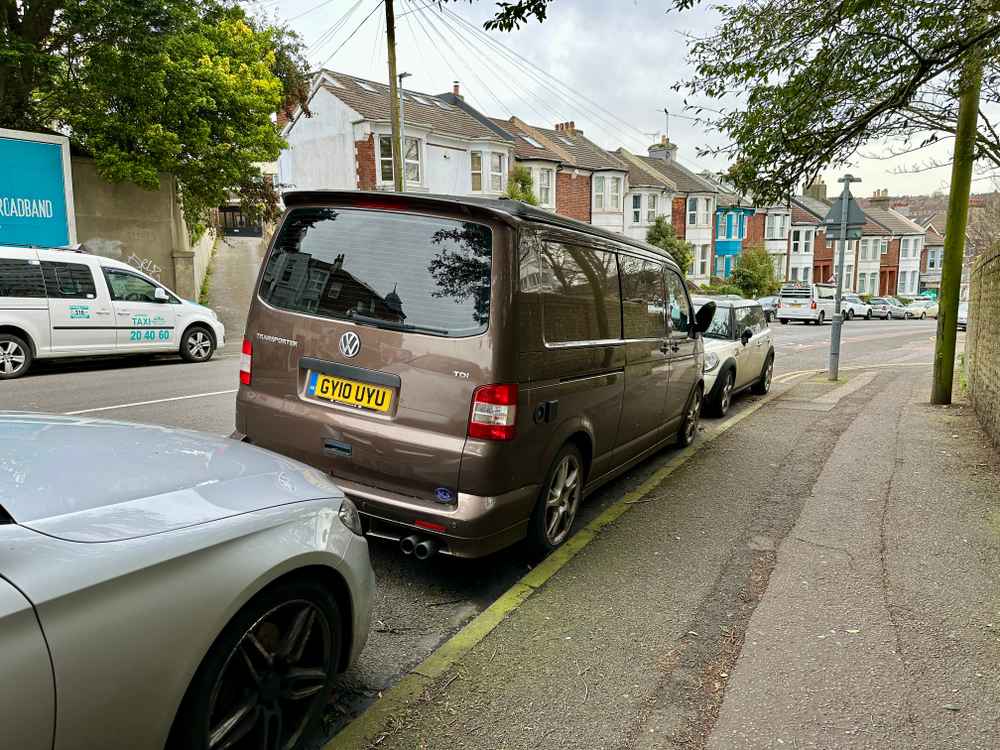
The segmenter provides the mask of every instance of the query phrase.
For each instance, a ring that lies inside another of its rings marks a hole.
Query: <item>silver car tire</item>
[[[2,333],[0,337],[0,380],[19,378],[27,372],[33,362],[33,354],[31,346],[21,337],[12,334]]]
[[[293,578],[268,587],[248,602],[217,637],[191,682],[173,726],[166,750],[241,750],[245,748],[265,748],[269,750],[296,750],[312,739],[333,692],[342,654],[344,627],[336,597],[327,587],[314,580]]]

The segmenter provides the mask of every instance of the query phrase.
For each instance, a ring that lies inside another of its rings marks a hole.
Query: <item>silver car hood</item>
[[[280,505],[324,498],[343,498],[342,493],[325,474],[290,459],[237,441],[171,428],[92,419],[21,413],[0,412],[0,504],[18,524],[41,533],[77,542],[108,542],[155,534]]]

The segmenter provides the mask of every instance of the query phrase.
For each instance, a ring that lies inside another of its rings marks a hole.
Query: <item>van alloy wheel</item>
[[[684,416],[684,420],[677,436],[677,444],[680,448],[684,448],[692,444],[697,434],[701,412],[703,404],[703,393],[700,385],[692,394],[685,410]]]
[[[553,547],[560,545],[569,534],[579,506],[582,492],[582,469],[578,456],[574,453],[568,453],[562,457],[550,480],[545,499],[544,522],[546,541]]]
[[[13,339],[9,339],[5,341],[0,341],[0,375],[7,377],[16,377],[24,367],[27,360],[27,355],[23,345],[18,341]]]

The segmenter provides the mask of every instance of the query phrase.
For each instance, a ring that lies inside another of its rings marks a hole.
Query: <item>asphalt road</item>
[[[530,568],[528,558],[517,548],[482,561],[456,561],[441,557],[420,565],[401,555],[393,544],[372,543],[372,559],[379,582],[374,604],[374,628],[360,665],[345,676],[339,700],[329,716],[331,730],[350,717],[491,602]],[[76,414],[176,426],[220,434],[231,433],[240,356],[230,350],[203,364],[189,365],[171,357],[39,363],[32,373],[19,380],[0,384],[0,408]],[[841,367],[905,365],[930,362],[932,357],[936,321],[858,321],[844,325]],[[826,368],[831,326],[775,325],[775,389],[788,388],[780,380],[799,372]],[[671,456],[668,450],[639,466],[589,499],[582,510],[585,520],[643,481]],[[752,403],[753,395],[737,397],[734,411]],[[239,332],[229,331],[229,338],[239,337]]]

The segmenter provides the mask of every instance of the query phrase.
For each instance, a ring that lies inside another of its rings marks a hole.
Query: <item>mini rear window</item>
[[[280,309],[390,329],[461,338],[485,332],[489,321],[492,260],[492,230],[478,223],[408,213],[332,208],[302,208],[292,210],[282,225],[263,275],[259,296],[267,303]]]

